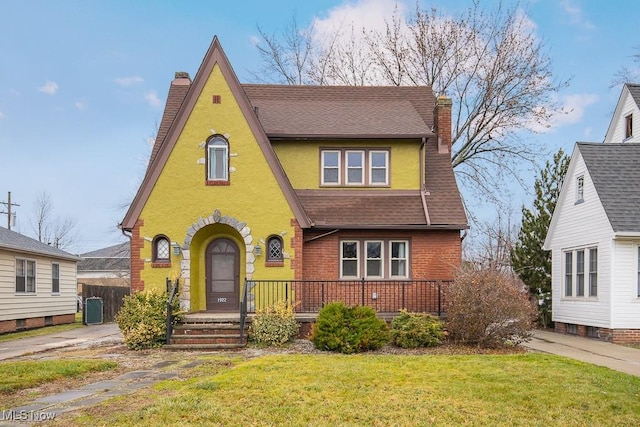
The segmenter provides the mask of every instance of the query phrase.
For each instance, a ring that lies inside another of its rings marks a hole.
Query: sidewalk
[[[6,341],[0,343],[0,360],[8,359],[29,354],[60,348],[74,346],[93,345],[110,342],[122,342],[122,336],[116,323],[107,323],[99,325],[90,325],[80,328],[67,331],[39,336]]]
[[[640,350],[584,337],[563,334],[547,331],[535,330],[533,339],[523,345],[529,349],[566,357],[601,366],[640,377]]]

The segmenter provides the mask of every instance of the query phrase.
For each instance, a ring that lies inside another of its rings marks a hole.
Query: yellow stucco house
[[[380,311],[396,311],[403,307],[428,312],[426,287],[451,279],[461,260],[461,235],[468,225],[451,165],[451,100],[435,97],[430,87],[355,87],[240,84],[218,40],[214,38],[193,81],[186,72],[178,72],[171,84],[162,121],[144,180],[119,227],[131,238],[131,284],[133,291],[165,287],[165,278],[178,273],[181,278],[181,307],[190,312],[238,312],[242,303],[251,300],[250,311],[261,302],[295,297],[298,310],[312,312],[328,301],[337,299],[372,305]]]

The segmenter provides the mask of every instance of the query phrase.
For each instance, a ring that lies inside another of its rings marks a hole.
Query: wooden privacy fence
[[[83,301],[87,298],[97,297],[102,299],[103,303],[103,322],[105,323],[114,322],[117,314],[123,306],[123,298],[131,293],[129,287],[119,286],[114,286],[92,285],[83,284],[82,291]]]

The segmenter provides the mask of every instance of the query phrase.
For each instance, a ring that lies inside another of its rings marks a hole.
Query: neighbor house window
[[[640,297],[640,245],[638,248],[638,274],[637,291],[637,297]]]
[[[408,242],[404,241],[391,241],[390,244],[390,276],[395,278],[396,277],[400,277],[404,278],[408,277],[408,255]]]
[[[583,202],[584,200],[584,176],[578,176],[576,182],[576,203]]]
[[[359,278],[359,241],[343,241],[341,244],[340,254],[341,264],[341,278]]]
[[[625,117],[625,139],[630,138],[633,136],[633,116],[634,115],[630,114],[629,115]]]
[[[341,172],[340,163],[341,156],[339,151],[322,151],[322,179],[321,181],[323,185],[329,185],[340,184],[340,178]]]
[[[364,185],[364,151],[346,151],[346,159],[347,177],[346,181],[348,185]]]
[[[365,243],[366,247],[366,264],[365,277],[374,277],[379,278],[383,276],[383,242],[379,241],[368,241]]]
[[[60,265],[57,263],[52,263],[51,268],[52,266],[52,293],[59,293],[60,291]]]
[[[357,186],[384,186],[389,185],[389,150],[381,150],[365,149],[361,150],[341,149],[331,149],[329,150],[321,150],[321,185],[329,186],[334,185]]]
[[[229,150],[228,142],[223,138],[219,136],[214,136],[208,140],[206,153],[207,157],[207,181],[228,181],[229,179],[228,174],[229,170],[228,166]]]
[[[388,185],[388,151],[370,151],[369,156],[369,181],[371,185]]]
[[[283,244],[282,239],[278,236],[272,236],[267,239],[266,247],[267,245],[267,253],[266,258],[267,262],[283,262]]]
[[[578,250],[576,253],[576,296],[584,296],[584,266],[585,268],[584,261],[584,254],[585,256],[584,250]]]
[[[16,284],[15,289],[16,293],[36,293],[36,263],[34,260],[16,259]]]
[[[590,248],[589,251],[589,296],[597,296],[597,248]]]
[[[572,272],[573,268],[573,252],[566,252],[565,255],[565,296],[572,296],[573,292],[573,287],[572,280],[573,276]]]
[[[170,251],[171,247],[169,239],[165,236],[161,235],[154,238],[153,243],[153,262],[158,263],[166,263],[170,262]]]

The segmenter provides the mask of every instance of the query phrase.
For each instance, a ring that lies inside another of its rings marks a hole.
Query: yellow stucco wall
[[[273,143],[274,149],[294,188],[299,189],[307,189],[320,188],[321,169],[320,162],[320,150],[326,148],[355,149],[390,149],[390,187],[394,189],[412,190],[420,189],[420,143],[416,141],[395,141],[391,143],[386,140],[367,140],[365,144],[359,141],[309,141],[293,143],[289,142],[279,142]],[[362,189],[363,187],[345,186],[339,188],[352,189]],[[389,187],[379,187],[371,186],[366,189],[388,189]],[[335,188],[334,185],[326,188]]]
[[[294,235],[290,223],[293,213],[275,178],[222,73],[216,64],[208,79],[164,167],[140,215],[145,224],[140,231],[141,237],[150,238],[162,233],[182,246],[188,229],[201,217],[205,218],[213,214],[216,209],[224,216],[235,218],[248,226],[254,239],[250,244],[254,245],[271,235],[283,233],[284,251],[294,257],[289,239]],[[204,309],[206,305],[204,295],[204,253],[208,243],[216,237],[231,237],[237,242],[241,252],[240,271],[241,277],[245,277],[245,242],[237,231],[230,226],[216,224],[203,227],[195,235],[190,245],[191,269],[190,274],[191,306],[192,310]],[[205,186],[205,164],[199,164],[205,157],[205,149],[202,145],[212,133],[212,129],[218,134],[229,135],[230,167],[230,186]],[[179,271],[182,256],[172,255],[172,268],[152,268],[151,262],[146,262],[141,276],[146,288],[164,289],[165,279],[172,271]],[[265,267],[264,243],[259,243],[263,248],[263,255],[255,258],[253,279],[293,279],[289,258],[285,260],[284,267]],[[151,242],[146,239],[141,257],[150,260],[152,256]],[[211,103],[213,94],[221,96],[222,101],[219,105]]]

